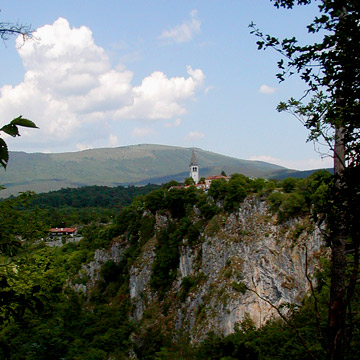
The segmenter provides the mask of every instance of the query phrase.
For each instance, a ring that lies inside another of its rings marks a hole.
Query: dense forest
[[[132,200],[137,196],[144,195],[160,187],[159,185],[150,184],[140,187],[131,186],[127,187],[120,186],[116,187],[97,186],[93,186],[77,188],[67,188],[46,193],[36,194],[29,192],[22,193],[18,198],[12,197],[5,200],[0,200],[3,208],[12,209],[12,211],[20,210],[23,216],[28,216],[28,219],[23,223],[31,223],[35,217],[39,222],[38,235],[39,239],[47,234],[48,229],[52,227],[67,227],[87,224],[96,222],[107,223],[111,221],[116,215],[120,209],[131,204]]]
[[[166,315],[169,308],[167,294],[175,278],[180,256],[179,247],[185,241],[190,246],[202,246],[204,228],[210,225],[216,230],[222,226],[216,222],[220,215],[227,216],[236,211],[246,198],[255,196],[266,200],[278,222],[285,223],[296,217],[307,216],[319,222],[325,209],[332,178],[328,172],[320,171],[305,179],[288,178],[282,181],[251,179],[239,174],[232,175],[229,182],[222,180],[214,181],[207,193],[192,186],[180,189],[171,189],[172,182],[149,192],[150,188],[109,189],[97,187],[63,191],[36,196],[28,193],[0,202],[1,287],[0,294],[0,358],[9,359],[210,359],[299,359],[326,359],[326,336],[327,302],[329,290],[329,268],[327,258],[322,259],[322,267],[316,275],[317,287],[302,300],[302,306],[290,307],[285,318],[274,319],[258,329],[251,320],[246,318],[237,326],[234,333],[224,336],[213,329],[201,343],[192,343],[187,333],[166,327]],[[150,238],[157,241],[150,282],[152,290],[161,303],[160,314],[151,309],[143,315],[147,326],[130,316],[132,309],[129,286],[129,272],[143,246]],[[55,225],[53,213],[59,215],[63,224],[71,224],[76,220],[81,227],[81,241],[51,248],[38,239],[46,237],[45,229]],[[97,249],[108,249],[114,241],[120,241],[124,250],[119,261],[107,260],[99,271],[99,279],[90,285],[91,279],[82,273],[83,265],[91,262]],[[359,324],[354,321],[349,332],[347,358],[354,359],[360,357]],[[184,278],[175,301],[182,301],[200,279]],[[165,231],[156,227],[156,216],[167,213],[172,220]],[[359,311],[359,293],[355,295],[351,305],[354,315]],[[125,199],[111,200],[113,192],[130,192]],[[88,195],[87,200],[75,201],[76,190]],[[238,283],[238,292],[247,292],[247,284]],[[102,221],[108,209],[112,221]],[[87,284],[87,292],[80,291],[77,285]],[[138,195],[128,206],[122,207],[133,195]],[[98,203],[96,199],[108,199]],[[75,208],[81,203],[83,208]]]
[[[89,186],[77,188],[68,188],[50,192],[38,194],[34,199],[32,204],[41,208],[54,208],[65,207],[84,208],[99,207],[116,210],[119,210],[123,207],[129,205],[134,197],[147,194],[147,193],[160,187],[159,185],[149,184],[148,185],[139,187],[131,186],[127,187],[121,186],[114,187],[100,186]]]

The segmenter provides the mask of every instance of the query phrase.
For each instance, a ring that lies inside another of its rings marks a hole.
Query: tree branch
[[[263,297],[255,290],[248,287],[246,287],[249,291],[253,292],[255,295],[268,304],[274,309],[275,309],[281,318],[287,325],[293,329],[300,340],[306,351],[309,354],[312,359],[317,360],[317,359],[311,351],[302,335],[300,333],[297,327],[288,320],[284,314],[280,311],[280,307],[277,306],[267,299]],[[256,286],[253,278],[252,277],[252,282],[254,286],[255,289],[257,287]]]
[[[305,250],[305,275],[308,282],[310,286],[312,297],[313,295],[314,301],[314,306],[316,318],[317,325],[317,329],[319,337],[322,337],[321,324],[321,319],[318,307],[318,300],[314,289],[313,284],[309,276],[308,271],[308,250],[306,244],[304,244]]]

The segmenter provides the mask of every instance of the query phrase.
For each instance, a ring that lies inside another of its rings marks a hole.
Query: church
[[[198,162],[196,156],[194,148],[192,151],[192,154],[190,162],[190,174],[189,176],[193,179],[195,184],[198,184],[199,182],[199,169]]]
[[[196,155],[195,150],[193,147],[189,168],[190,168],[190,172],[189,176],[193,179],[195,186],[202,189],[207,190],[209,189],[212,181],[214,180],[218,180],[222,179],[229,182],[230,178],[228,177],[223,175],[211,176],[206,177],[204,182],[200,183],[199,184],[200,179],[199,172],[199,164]]]

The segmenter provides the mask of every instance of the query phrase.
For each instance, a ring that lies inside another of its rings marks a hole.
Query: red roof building
[[[210,176],[205,179],[205,188],[208,189],[209,189],[212,181],[217,180],[222,180],[229,181],[230,179],[231,178],[223,175],[218,175],[216,176]]]
[[[50,235],[59,236],[65,235],[69,235],[71,236],[76,235],[77,231],[77,228],[52,228],[49,230],[50,234]]]

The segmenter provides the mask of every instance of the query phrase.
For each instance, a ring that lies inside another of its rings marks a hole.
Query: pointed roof
[[[198,161],[196,157],[195,151],[193,148],[192,153],[192,154],[190,162],[190,166],[193,165],[199,166],[198,165]]]

